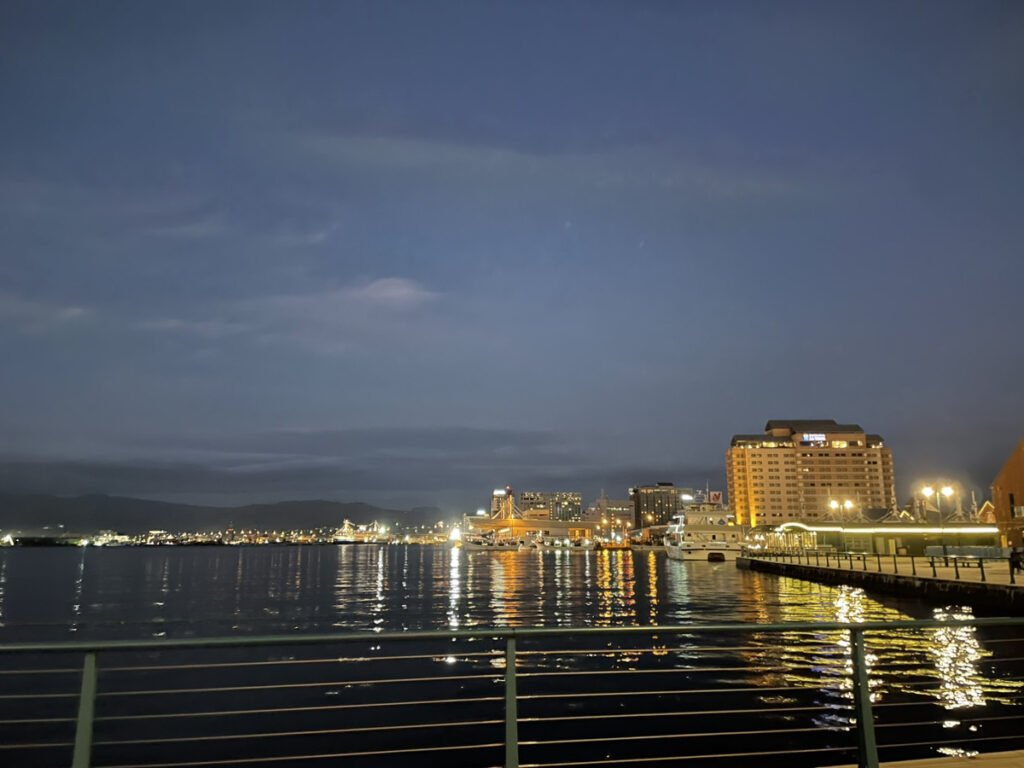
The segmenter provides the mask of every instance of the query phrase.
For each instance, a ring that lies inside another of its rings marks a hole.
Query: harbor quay
[[[804,550],[791,552],[767,552],[749,553],[737,560],[737,568],[814,581],[822,584],[859,586],[877,592],[947,604],[961,603],[1001,615],[1024,615],[1024,574],[1013,574],[1008,558],[948,555],[906,556],[859,553],[826,553]]]

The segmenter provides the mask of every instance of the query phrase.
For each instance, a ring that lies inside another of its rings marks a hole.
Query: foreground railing
[[[71,766],[75,768],[192,768],[201,766],[345,764],[363,766],[432,765],[439,759],[447,766],[562,766],[654,764],[749,765],[751,758],[828,766],[851,760],[866,768],[878,766],[880,748],[901,756],[916,748],[951,743],[957,749],[994,749],[1020,744],[1021,669],[1024,619],[979,619],[968,621],[684,625],[664,627],[551,628],[325,634],[97,642],[17,643],[0,644],[0,765]],[[965,658],[976,664],[988,652],[1000,712],[987,712],[980,685],[962,665]],[[981,630],[985,645],[972,638],[953,660],[952,672],[925,669],[906,649],[941,656]],[[937,687],[937,703],[910,696]],[[908,734],[878,744],[877,732]],[[813,650],[807,656],[793,654],[800,642]],[[950,722],[967,729],[950,740]]]

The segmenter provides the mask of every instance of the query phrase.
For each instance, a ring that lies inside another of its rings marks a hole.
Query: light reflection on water
[[[482,626],[598,626],[744,622],[832,621],[854,623],[922,617],[969,617],[969,608],[935,610],[915,602],[875,599],[858,588],[829,586],[737,570],[733,564],[681,563],[652,552],[588,551],[465,552],[457,548],[345,545],[334,547],[87,549],[12,549],[0,551],[0,639],[44,639],[77,636],[170,636],[347,629],[397,630],[431,628],[461,629]],[[894,696],[928,698],[949,712],[963,712],[996,701],[1012,705],[1022,686],[985,666],[993,658],[972,627],[867,634],[872,701],[882,704]],[[822,691],[821,726],[847,727],[849,715],[838,710],[852,700],[850,643],[847,632],[788,632],[780,634],[754,631],[740,638],[718,638],[719,655],[759,669],[719,677],[763,686],[818,685]],[[667,654],[686,664],[700,664],[715,654],[689,649],[709,642],[703,635],[645,638],[648,651],[608,652],[599,654],[627,668]]]

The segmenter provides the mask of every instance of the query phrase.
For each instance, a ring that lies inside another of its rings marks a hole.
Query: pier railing
[[[0,645],[0,764],[89,768],[197,768],[201,766],[412,765],[546,767],[654,764],[744,766],[757,764],[878,766],[880,751],[890,758],[921,755],[941,744],[968,751],[1010,748],[1020,745],[1024,681],[1013,673],[1024,659],[1023,618],[842,623],[708,624],[587,628],[478,628],[454,631],[372,632],[95,642],[9,643]],[[940,679],[919,670],[920,662],[883,652],[913,643],[946,655],[966,633],[971,639],[965,658],[988,654],[989,674],[1000,681],[1000,713],[987,711],[959,657]],[[796,657],[797,638],[812,638],[819,650],[810,656]],[[902,697],[893,692],[893,674],[900,674]]]
[[[1024,575],[1015,572],[1008,557],[984,557],[952,554],[942,555],[903,555],[860,552],[840,552],[809,549],[804,550],[748,551],[749,557],[793,564],[827,568],[866,571],[897,575],[927,577],[960,581],[972,581],[986,583],[1024,584]]]

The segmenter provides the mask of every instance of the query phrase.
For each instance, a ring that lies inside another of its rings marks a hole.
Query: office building
[[[513,490],[509,485],[504,488],[500,488],[493,491],[491,503],[491,517],[498,519],[511,519],[518,516],[518,512],[515,503],[515,496]]]
[[[679,488],[668,482],[660,482],[654,485],[637,486],[628,490],[632,504],[632,516],[634,529],[660,525],[667,525],[678,511],[682,503],[682,496],[686,495],[692,498],[693,493],[692,489]]]
[[[729,502],[740,525],[774,525],[790,521],[850,520],[881,517],[895,508],[893,459],[881,436],[867,433],[857,424],[840,424],[833,420],[773,420],[767,422],[764,433],[734,435],[726,456]]]
[[[553,492],[524,491],[519,494],[519,507],[525,517],[529,516],[534,513],[541,513],[546,509],[549,519],[565,521],[577,521],[582,520],[582,493],[561,491]]]
[[[613,521],[617,519],[625,521],[631,526],[634,519],[634,503],[632,499],[611,499],[603,495],[589,505],[583,515],[583,520],[591,522]]]
[[[1024,440],[1022,440],[1008,458],[992,484],[992,502],[995,521],[1000,528],[1008,546],[1020,546],[1024,545],[1024,489]]]

